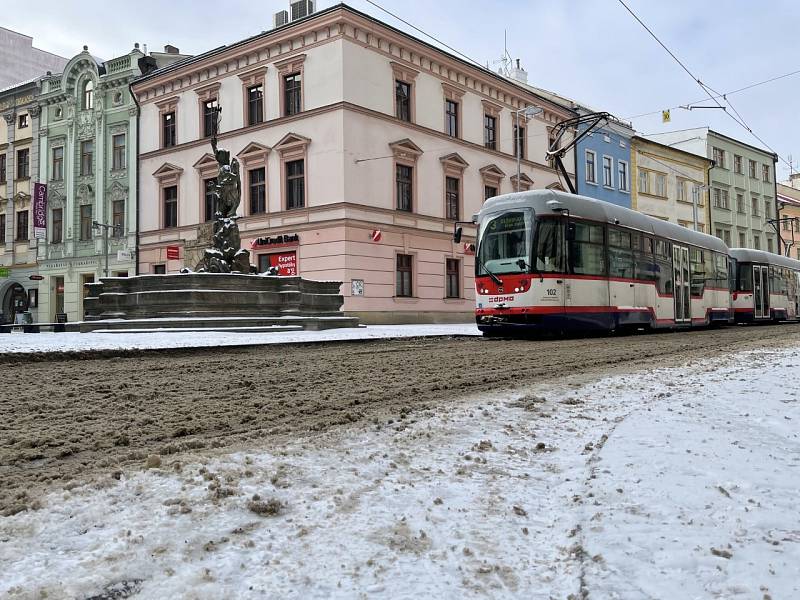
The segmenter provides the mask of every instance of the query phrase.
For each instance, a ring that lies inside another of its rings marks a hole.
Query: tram
[[[616,330],[627,328],[687,328],[728,323],[732,318],[728,247],[717,238],[591,198],[550,190],[538,190],[498,196],[487,200],[473,221],[478,227],[475,258],[476,320],[478,328],[488,335],[506,335],[521,331]]]
[[[732,287],[731,300],[734,313],[734,320],[739,323],[796,320],[800,317],[800,261],[791,258],[757,250],[735,248],[728,250],[732,265]]]

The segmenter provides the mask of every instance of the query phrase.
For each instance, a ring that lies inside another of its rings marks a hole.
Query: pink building
[[[503,77],[448,54],[347,6],[337,5],[306,18],[156,71],[132,86],[140,104],[139,211],[139,268],[141,273],[173,272],[196,265],[209,242],[213,199],[207,189],[216,167],[210,148],[210,106],[221,105],[220,144],[240,160],[242,177],[242,202],[239,209],[242,240],[261,269],[277,264],[283,273],[343,281],[344,309],[368,322],[455,321],[472,320],[474,304],[473,257],[451,239],[455,220],[469,220],[487,197],[518,189],[514,139],[518,112],[531,105],[544,109],[536,117],[519,119],[521,143],[520,189],[561,187],[556,170],[545,162],[549,128],[572,113]]]

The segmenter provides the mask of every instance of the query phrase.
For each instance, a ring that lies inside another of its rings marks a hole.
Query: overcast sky
[[[506,31],[509,51],[529,71],[529,83],[564,94],[624,119],[704,99],[705,93],[633,18],[617,0],[437,0],[379,0],[380,5],[485,65],[501,58]],[[74,2],[39,0],[34,21],[26,11],[5,11],[0,24],[34,37],[34,46],[70,58],[86,43],[94,55],[109,58],[128,52],[137,41],[157,50],[168,42],[193,55],[271,28],[273,12],[287,7],[289,1],[191,0],[120,2]],[[717,2],[698,0],[627,0],[628,4],[693,73],[712,88],[723,93],[800,69],[797,26],[800,21],[800,3],[795,0],[728,0]],[[800,95],[800,73],[728,97],[745,122],[785,160],[792,154],[796,168],[800,165],[800,121],[795,113]],[[674,110],[671,123],[662,124],[660,113],[632,120],[638,132],[651,133],[708,125],[721,132],[757,146],[763,145],[721,110]],[[409,28],[364,0],[349,0],[350,5],[404,30]],[[786,178],[789,168],[781,162],[778,179]],[[320,0],[316,8],[326,8],[336,2]]]

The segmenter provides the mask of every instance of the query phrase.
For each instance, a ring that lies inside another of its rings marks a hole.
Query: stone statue
[[[238,160],[230,157],[230,151],[218,147],[217,136],[221,107],[215,107],[211,141],[212,148],[218,165],[217,183],[214,188],[217,209],[214,215],[213,228],[213,248],[205,249],[203,258],[195,269],[199,272],[226,273],[255,273],[257,268],[249,263],[249,251],[241,248],[241,242],[236,213],[241,199],[241,183]]]

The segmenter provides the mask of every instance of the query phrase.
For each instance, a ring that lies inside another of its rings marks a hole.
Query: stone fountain
[[[249,250],[242,249],[236,213],[241,200],[241,180],[238,160],[231,157],[230,151],[218,147],[217,133],[221,108],[216,107],[211,144],[218,166],[217,182],[213,192],[216,204],[213,226],[213,247],[206,249],[195,270],[185,269],[180,273],[164,275],[143,275],[122,278],[104,277],[98,283],[87,284],[89,295],[84,301],[85,320],[79,324],[81,331],[130,329],[178,328],[182,329],[267,330],[323,329],[358,326],[358,318],[345,316],[341,311],[343,297],[340,293],[341,281],[315,281],[296,276],[279,276],[275,269],[260,274],[250,262]]]

